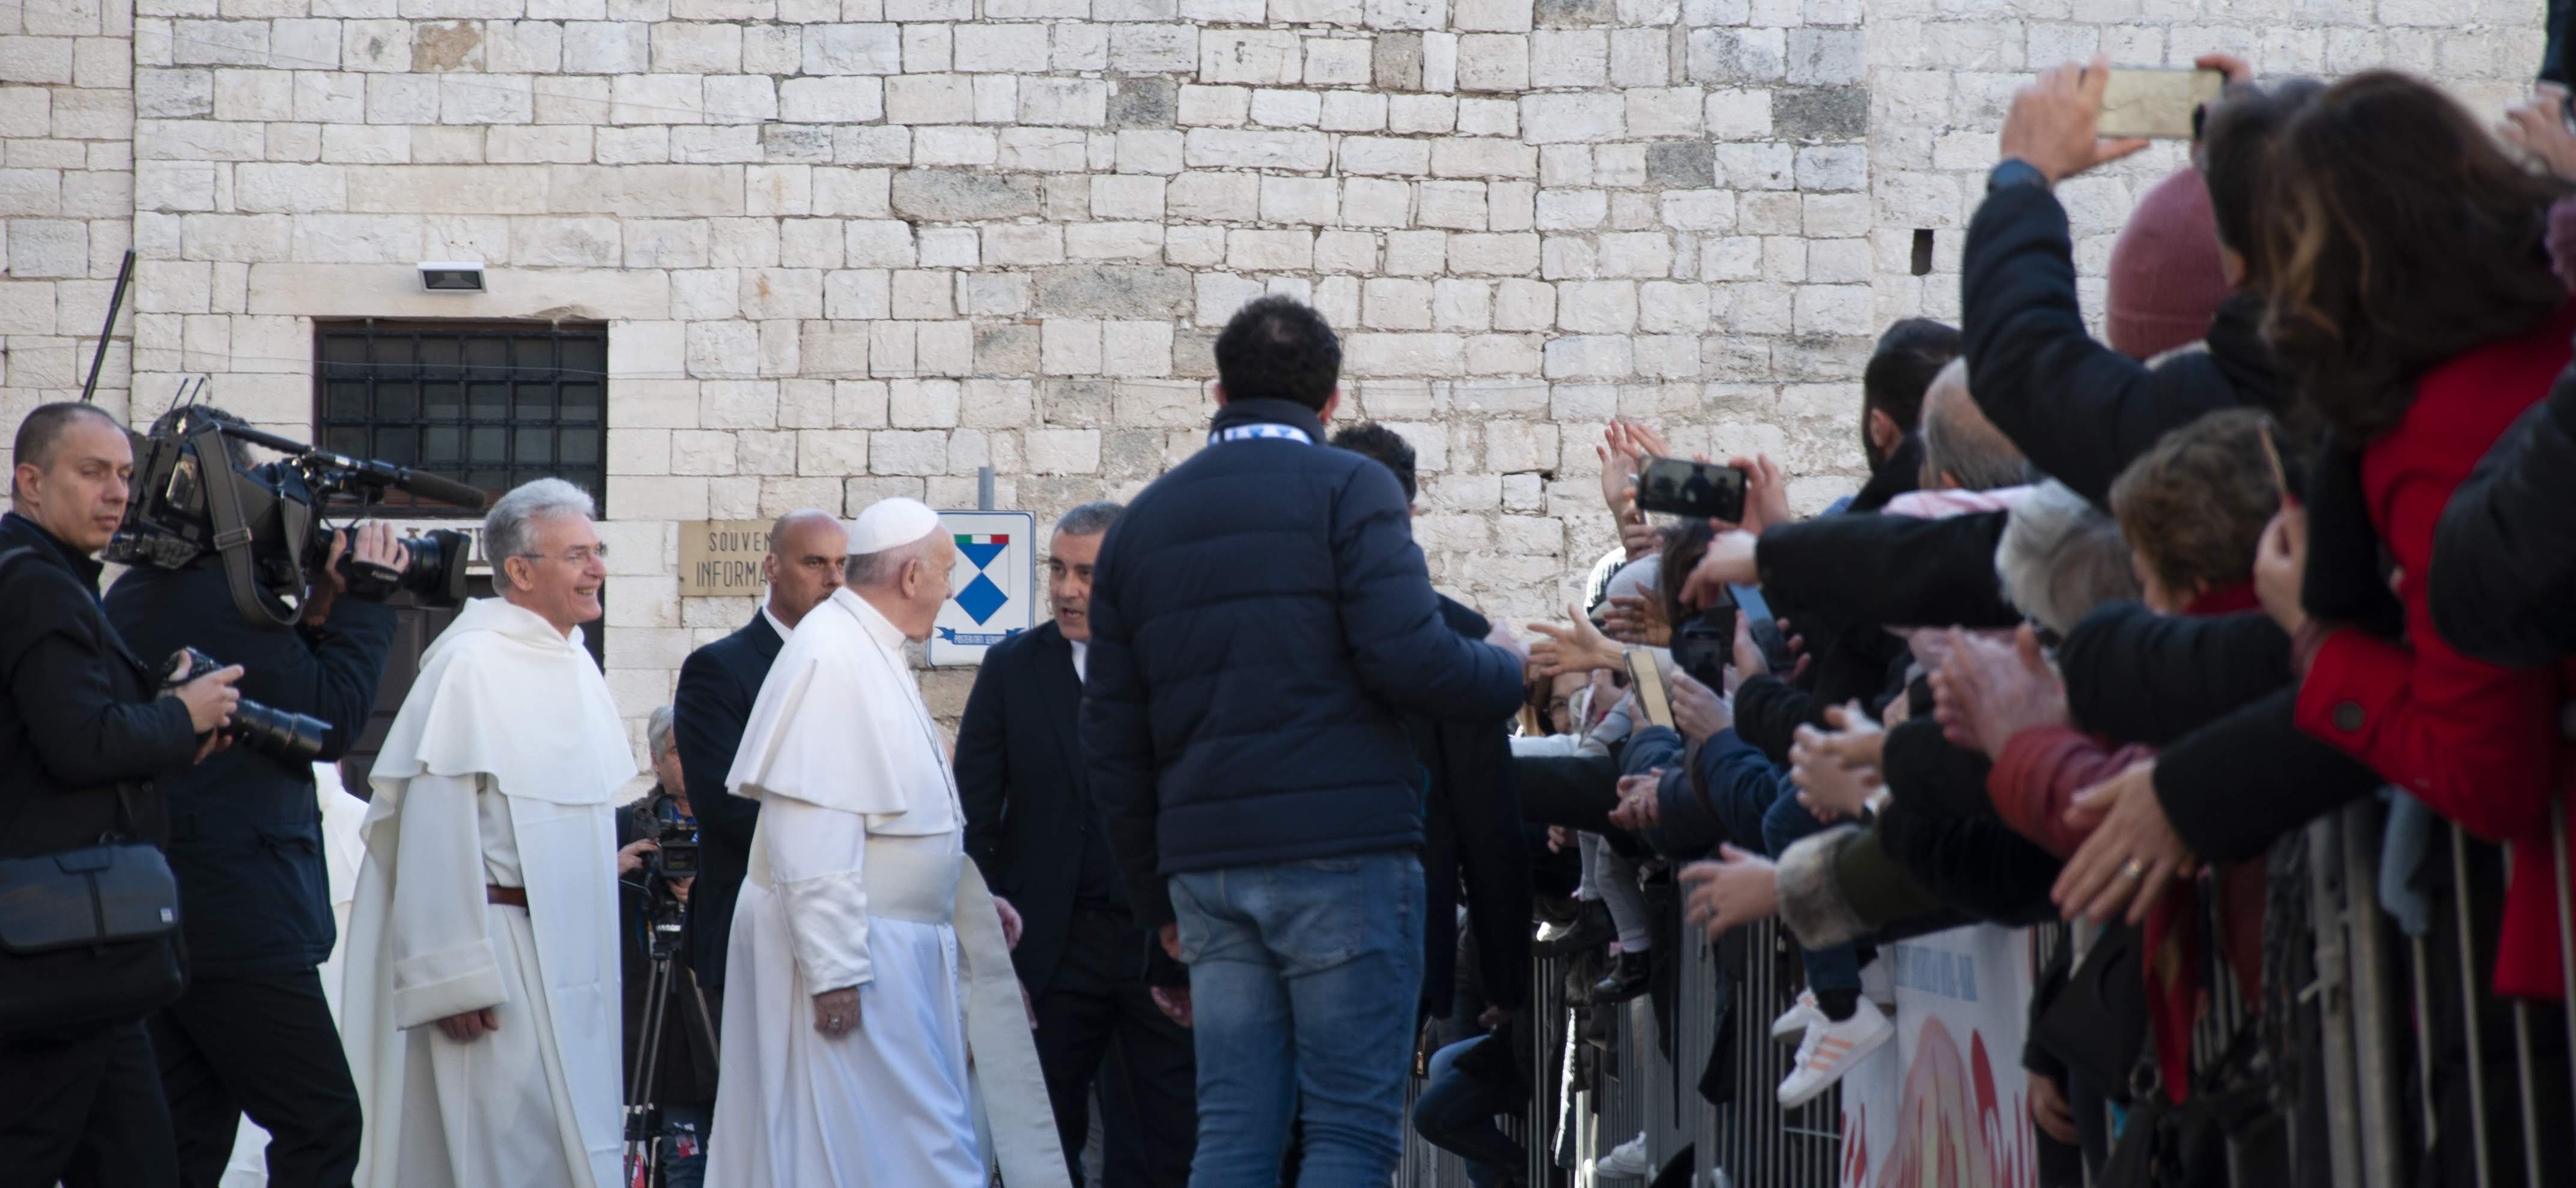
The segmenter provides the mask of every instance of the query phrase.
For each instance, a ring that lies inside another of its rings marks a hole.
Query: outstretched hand
[[[1748,853],[1730,844],[1721,846],[1719,859],[1696,861],[1682,868],[1679,877],[1689,889],[1686,899],[1686,922],[1704,927],[1711,941],[1734,928],[1774,914],[1778,908],[1776,866],[1769,858]]]
[[[2070,63],[2047,70],[2016,93],[2000,134],[2000,157],[2021,160],[2039,170],[2052,185],[2074,175],[2143,150],[2151,142],[2140,138],[2104,139],[2098,135],[2100,109],[2110,73],[2108,56],[2097,55],[2088,67]]]
[[[1550,678],[1568,672],[1585,672],[1619,667],[1625,650],[1606,636],[1572,605],[1565,606],[1568,623],[1531,622],[1530,629],[1542,638],[1531,641],[1528,648],[1528,664],[1533,675]]]
[[[2026,624],[2019,629],[2011,646],[1969,636],[1952,628],[1948,660],[1931,676],[1937,716],[1946,738],[1958,746],[1975,748],[1998,762],[2011,737],[2027,729],[2067,723],[2070,719],[2064,687],[2041,653],[2034,629]]]

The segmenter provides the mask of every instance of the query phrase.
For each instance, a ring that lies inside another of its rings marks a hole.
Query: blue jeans
[[[1197,1067],[1198,1138],[1190,1188],[1272,1186],[1279,1175],[1292,1114],[1302,1120],[1304,1142],[1299,1188],[1329,1188],[1389,1182],[1401,1156],[1403,1100],[1424,960],[1424,880],[1419,861],[1406,851],[1176,874],[1169,879],[1183,961],[1190,967]]]
[[[1429,1144],[1462,1157],[1471,1188],[1494,1188],[1507,1182],[1507,1169],[1526,1169],[1528,1157],[1522,1147],[1495,1124],[1495,1116],[1514,1110],[1519,1103],[1512,1093],[1454,1070],[1455,1062],[1468,1048],[1483,1041],[1508,1042],[1499,1038],[1479,1036],[1441,1048],[1430,1060],[1425,1088],[1415,1102],[1413,1118],[1416,1132]]]
[[[684,1124],[694,1128],[693,1153],[686,1157],[679,1156],[680,1138],[675,1134],[660,1138],[660,1156],[666,1188],[701,1188],[704,1176],[706,1142],[711,1123],[711,1107],[704,1105],[666,1105],[661,1112],[665,1129],[675,1131]]]
[[[1828,828],[1796,799],[1796,790],[1784,773],[1780,780],[1782,792],[1763,815],[1761,826],[1767,854],[1777,859],[1794,842]],[[1811,990],[1859,990],[1862,985],[1856,951],[1848,943],[1820,949],[1800,947]]]

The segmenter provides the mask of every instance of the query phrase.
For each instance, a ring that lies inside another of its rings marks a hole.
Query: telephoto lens
[[[247,746],[259,754],[287,762],[313,762],[323,747],[329,724],[317,718],[285,711],[243,698],[236,703],[231,722],[218,731],[230,741]],[[201,676],[220,670],[223,664],[195,648],[187,648],[182,663],[175,666],[166,687],[175,688]]]

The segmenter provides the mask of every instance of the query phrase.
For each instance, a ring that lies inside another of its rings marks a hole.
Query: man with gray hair
[[[1053,619],[987,651],[960,721],[954,769],[967,819],[966,846],[1001,896],[1027,907],[1022,940],[1012,956],[1039,1023],[1034,1035],[1061,1144],[1070,1160],[1079,1159],[1089,1128],[1089,1102],[1096,1084],[1103,1111],[1103,1184],[1179,1188],[1187,1181],[1194,1144],[1196,1066],[1191,1035],[1183,1026],[1187,974],[1135,919],[1081,756],[1077,726],[1090,642],[1089,599],[1094,561],[1122,506],[1101,500],[1076,506],[1056,523],[1045,560]]]
[[[361,833],[366,846],[350,929],[341,1025],[368,1126],[355,1183],[368,1188],[483,1188],[527,1184],[609,1188],[620,1181],[618,990],[614,792],[636,773],[629,741],[599,668],[582,645],[582,625],[599,619],[607,563],[587,492],[550,477],[511,490],[492,505],[482,539],[500,597],[472,601],[429,649],[372,771],[373,795]]]
[[[1988,491],[2028,483],[2030,467],[2018,447],[1985,417],[1967,387],[1968,363],[1964,357],[1951,360],[1936,376],[1924,397],[1921,427],[1924,457],[1921,486],[1928,490]]]

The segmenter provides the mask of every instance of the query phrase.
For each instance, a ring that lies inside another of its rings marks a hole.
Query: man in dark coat
[[[992,648],[983,659],[960,722],[954,769],[966,818],[966,847],[998,894],[1026,908],[1014,962],[1037,1012],[1034,1036],[1061,1140],[1076,1185],[1089,1125],[1089,1097],[1096,1082],[1104,1109],[1103,1181],[1114,1188],[1185,1185],[1194,1144],[1195,1074],[1191,1035],[1154,1003],[1153,986],[1185,986],[1187,975],[1136,919],[1081,758],[1078,719],[1090,643],[1088,608],[1094,562],[1120,505],[1097,501],[1074,508],[1054,527],[1047,560],[1052,620]]]
[[[1403,709],[1487,722],[1514,712],[1522,701],[1522,659],[1508,648],[1462,639],[1442,620],[1397,482],[1383,466],[1323,445],[1323,424],[1339,406],[1339,344],[1319,314],[1276,296],[1247,304],[1216,340],[1219,407],[1207,447],[1141,492],[1107,535],[1096,575],[1083,735],[1094,791],[1108,816],[1133,910],[1191,970],[1201,1123],[1193,1177],[1212,1184],[1275,1181],[1292,1103],[1302,1104],[1304,1183],[1363,1184],[1391,1176],[1400,1156],[1403,1095],[1422,970],[1422,772],[1399,714]]]
[[[389,525],[368,521],[334,542],[296,624],[251,621],[235,607],[219,555],[209,553],[173,571],[141,565],[125,572],[105,599],[110,619],[140,654],[159,657],[188,646],[247,669],[239,691],[259,703],[326,722],[322,750],[311,760],[275,757],[238,746],[160,782],[172,819],[167,855],[179,883],[192,982],[181,998],[151,1018],[150,1027],[177,1139],[183,1186],[215,1188],[230,1158],[244,1113],[269,1132],[268,1180],[281,1188],[346,1184],[360,1155],[360,1102],[317,968],[330,956],[336,936],[312,762],[337,762],[367,727],[396,626],[395,613],[381,602],[345,595],[336,566],[342,554],[399,573],[409,560]]]
[[[762,571],[769,591],[763,609],[743,628],[690,654],[684,662],[674,692],[675,734],[687,792],[700,821],[702,869],[692,893],[692,970],[718,1016],[733,911],[747,870],[758,813],[758,802],[732,796],[725,788],[749,714],[771,664],[796,624],[844,583],[848,532],[836,518],[819,510],[803,509],[781,516],[773,525]]]
[[[132,467],[131,443],[121,425],[91,405],[57,404],[38,407],[21,425],[14,442],[13,510],[0,519],[0,789],[0,859],[30,858],[94,845],[109,834],[161,843],[168,829],[156,778],[187,767],[202,751],[198,736],[228,721],[237,699],[238,666],[190,682],[173,697],[158,697],[163,658],[140,660],[117,633],[97,598],[101,567],[90,555],[108,542],[123,514]],[[170,1121],[145,1026],[136,1018],[105,1021],[70,1034],[0,1036],[0,1143],[10,1184],[51,1185],[59,1178],[78,1184],[162,1188],[179,1180]]]
[[[1447,720],[1413,711],[1403,717],[1427,780],[1424,865],[1426,888],[1424,1011],[1445,1019],[1457,997],[1452,992],[1459,945],[1455,920],[1462,883],[1476,944],[1470,947],[1482,964],[1478,976],[1488,1008],[1511,1012],[1526,1004],[1532,918],[1530,862],[1509,745],[1510,717],[1484,722]],[[1377,460],[1396,476],[1410,508],[1417,494],[1416,454],[1404,437],[1376,422],[1364,422],[1336,431],[1330,444]],[[1494,628],[1482,614],[1444,595],[1438,595],[1443,622],[1466,639],[1484,640]]]
[[[647,870],[664,828],[695,829],[696,822],[677,754],[673,710],[662,706],[648,717],[647,744],[656,786],[642,798],[619,807],[616,814],[623,1019],[624,1080],[634,1086],[642,1036],[656,1006],[651,1000],[651,958],[647,948],[648,910],[668,909]],[[698,941],[695,917],[685,912],[670,977],[659,1007],[663,1017],[655,1080],[647,1089],[648,1099],[660,1110],[660,1156],[665,1188],[700,1188],[704,1173],[704,1146],[717,1087],[718,1033],[690,962]],[[670,894],[684,910],[691,904],[696,878],[669,878]]]

